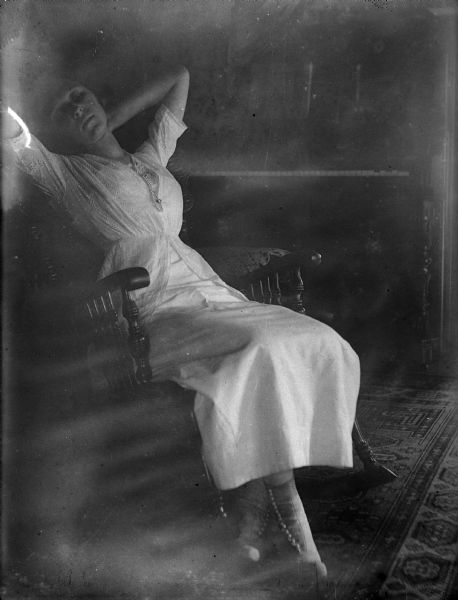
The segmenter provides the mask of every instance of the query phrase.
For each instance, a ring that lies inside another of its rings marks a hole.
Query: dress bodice
[[[75,227],[105,251],[105,259],[99,275],[103,277],[117,270],[134,266],[144,266],[151,274],[151,284],[148,289],[149,301],[153,304],[158,302],[168,281],[171,245],[190,268],[205,278],[215,273],[193,250],[182,243],[178,236],[181,227],[183,203],[180,185],[167,169],[167,164],[176,147],[176,141],[187,127],[163,104],[157,111],[148,129],[148,138],[133,154],[135,161],[142,166],[142,170],[151,174],[148,180],[130,165],[96,155],[62,156],[51,152],[33,136],[29,147],[23,134],[11,141],[11,146],[17,157],[19,166],[34,178],[37,184],[50,195],[53,203],[61,205],[69,214]],[[163,210],[158,210],[155,195],[160,199]]]
[[[185,131],[186,127],[166,106],[161,105],[148,129],[148,138],[133,154],[133,162],[139,164],[142,169],[136,169],[133,164],[124,164],[119,161],[91,154],[65,156],[52,153],[33,135],[30,147],[26,146],[24,133],[10,142],[18,158],[20,167],[33,177],[38,184],[50,195],[53,203],[61,205],[69,214],[76,228],[107,252],[113,244],[130,237],[154,235],[178,236],[182,222],[182,195],[180,186],[166,167],[169,159],[175,150],[177,138]],[[158,210],[151,193],[151,185],[156,187],[155,191],[163,206],[163,211]],[[150,174],[148,181],[138,171]]]
[[[181,188],[173,176],[165,167],[151,159],[146,161],[145,153],[140,150],[133,155],[154,175],[157,196],[161,201],[160,207],[152,195],[147,182],[129,165],[92,155],[72,158],[71,169],[77,172],[84,184],[78,186],[78,190],[67,191],[60,201],[69,212],[76,226],[107,252],[113,244],[128,238],[143,237],[160,233],[173,237],[177,237],[181,229],[183,204]]]

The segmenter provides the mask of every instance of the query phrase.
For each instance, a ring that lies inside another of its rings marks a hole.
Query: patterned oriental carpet
[[[399,476],[393,483],[371,490],[363,497],[329,503],[304,500],[317,544],[328,567],[337,580],[337,599],[342,600],[366,600],[380,598],[411,600],[441,600],[458,598],[457,575],[458,533],[458,385],[449,383],[436,390],[408,387],[370,386],[362,393],[358,412],[359,421],[378,457]]]

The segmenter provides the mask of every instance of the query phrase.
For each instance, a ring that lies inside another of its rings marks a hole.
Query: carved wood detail
[[[150,382],[152,377],[152,371],[149,362],[149,356],[150,342],[149,337],[139,323],[139,310],[129,291],[125,289],[122,290],[123,308],[123,316],[127,319],[129,334],[128,343],[130,351],[135,360],[137,368],[136,371],[136,376],[139,383],[142,384]]]
[[[126,275],[130,271],[138,276],[139,269],[127,269],[126,271],[111,275],[106,280],[108,289],[105,294],[91,297],[86,303],[87,312],[94,324],[96,336],[101,342],[99,348],[108,350],[112,345],[118,348],[117,356],[106,365],[112,372],[109,376],[110,385],[114,385],[114,389],[119,386],[119,377],[123,378],[126,371],[126,365],[132,365],[131,359],[127,358],[122,340],[123,336],[118,324],[118,316],[116,312],[110,290],[118,282],[124,282],[121,289],[122,301],[122,313],[128,324],[128,334],[127,347],[136,364],[135,376],[127,371],[127,380],[129,385],[144,385],[151,381],[152,373],[148,358],[150,345],[149,335],[143,330],[139,321],[139,310],[130,292],[133,286]],[[257,301],[281,305],[284,300],[284,305],[301,314],[305,313],[302,299],[304,288],[300,264],[294,266],[288,265],[284,272],[276,270],[260,278],[255,278],[248,288],[250,298]],[[356,418],[352,434],[356,451],[364,466],[364,477],[356,480],[359,487],[367,488],[386,483],[397,477],[394,473],[379,463],[366,439],[362,434]],[[103,280],[97,284],[99,288],[105,284]],[[135,287],[141,287],[145,285],[143,281]],[[136,278],[132,275],[131,282]]]
[[[437,265],[435,265],[436,259],[436,232],[439,219],[438,208],[436,204],[430,200],[424,200],[423,205],[422,225],[423,231],[422,272],[421,313],[421,324],[420,322],[421,336],[422,364],[427,367],[432,363],[439,345],[439,337],[433,335],[432,316],[432,300],[433,294],[432,283]]]

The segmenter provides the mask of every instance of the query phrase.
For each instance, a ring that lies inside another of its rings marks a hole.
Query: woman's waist
[[[132,235],[125,235],[106,244],[105,251],[105,264],[108,269],[108,265],[122,269],[127,261],[130,266],[144,267],[151,271],[160,262],[171,266],[183,264],[189,269],[198,275],[205,278],[212,277],[217,275],[200,254],[182,242],[179,237],[162,232],[153,233],[139,233]],[[137,259],[137,264],[131,264]]]
[[[118,270],[133,267],[142,267],[147,269],[150,274],[155,273],[160,268],[162,272],[168,264],[169,246],[166,236],[162,234],[156,234],[152,235],[136,235],[124,236],[113,241],[106,247],[104,262],[98,277],[103,277]]]
[[[167,288],[198,285],[205,281],[216,281],[220,279],[213,270],[209,270],[209,266],[202,259],[202,263],[196,261],[193,269],[189,263],[189,255],[187,256],[188,260],[179,253],[173,245],[170,245],[169,252],[169,262],[170,266],[168,282]]]
[[[186,248],[191,251],[194,252],[191,248],[183,243],[177,235],[165,231],[158,228],[156,231],[150,231],[130,233],[124,233],[118,236],[110,238],[105,238],[105,245],[107,251],[116,246],[129,245],[137,243],[144,243],[145,241],[152,240],[161,239],[165,240],[175,247]]]

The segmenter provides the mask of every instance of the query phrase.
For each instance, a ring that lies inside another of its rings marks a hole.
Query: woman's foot
[[[259,561],[262,553],[262,537],[266,529],[270,516],[270,499],[264,481],[261,479],[253,480],[242,486],[237,491],[237,498],[236,503],[239,516],[239,535],[237,539],[238,546],[242,555],[252,561]]]
[[[272,508],[281,529],[292,547],[297,551],[302,573],[307,580],[316,582],[317,598],[333,598],[332,586],[327,577],[327,569],[321,559],[314,541],[307,517],[293,478],[286,482],[275,486],[268,486],[268,492]]]

